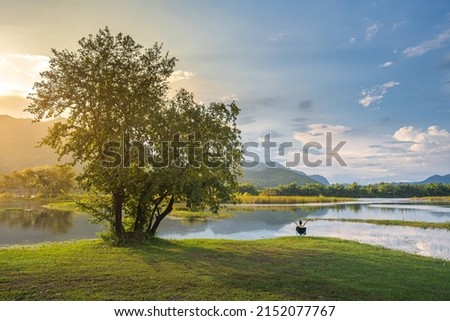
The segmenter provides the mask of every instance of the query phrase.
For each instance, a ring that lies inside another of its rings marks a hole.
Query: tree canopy
[[[17,196],[23,196],[27,197],[36,196],[49,197],[49,198],[58,196],[71,191],[75,185],[74,176],[75,178],[75,171],[69,166],[64,166],[56,165],[54,166],[40,166],[24,169],[20,171],[16,171],[8,175],[3,176],[0,180],[0,191]]]
[[[109,221],[115,236],[154,235],[160,223],[171,211],[175,202],[185,202],[191,208],[208,207],[217,212],[221,203],[230,199],[237,185],[236,181],[242,159],[239,128],[235,125],[239,110],[234,102],[228,104],[213,102],[207,106],[195,102],[193,94],[181,89],[172,97],[168,97],[169,81],[177,59],[164,52],[157,42],[152,48],[145,48],[130,37],[122,34],[112,35],[107,27],[96,34],[80,39],[78,51],[58,50],[53,49],[49,69],[41,74],[41,81],[35,84],[33,93],[29,95],[31,102],[27,110],[35,115],[35,121],[64,116],[68,121],[55,123],[41,143],[53,147],[60,156],[69,155],[74,162],[84,164],[83,172],[78,178],[81,186],[98,197],[83,205],[99,218]]]
[[[438,196],[446,196],[450,195],[450,184],[434,183],[423,184],[393,183],[382,183],[363,185],[354,182],[346,185],[336,183],[328,186],[321,184],[307,184],[299,185],[292,183],[285,185],[280,185],[276,187],[268,188],[259,191],[259,195],[274,196],[318,196],[343,197],[366,198],[406,198],[415,197]],[[250,184],[245,184],[246,190],[239,189],[240,193],[244,193],[253,188],[255,190],[257,189]],[[258,194],[258,190],[257,192],[252,194]]]

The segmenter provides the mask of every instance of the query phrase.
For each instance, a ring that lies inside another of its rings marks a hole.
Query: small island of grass
[[[334,221],[354,223],[363,223],[379,225],[390,226],[398,226],[413,227],[427,229],[443,229],[450,230],[450,221],[444,222],[431,222],[411,221],[395,220],[361,219],[350,219],[344,218],[340,219],[328,218],[329,219],[324,218],[318,219],[313,218],[309,220],[326,221]]]

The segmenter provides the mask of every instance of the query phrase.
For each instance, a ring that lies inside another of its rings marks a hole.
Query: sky
[[[18,1],[0,0],[0,113],[18,117],[32,117],[22,111],[28,103],[25,97],[32,89],[33,83],[39,80],[39,73],[47,68],[52,48],[76,50],[78,40],[107,26],[114,33],[130,34],[139,44],[149,47],[157,42],[179,60],[170,79],[172,92],[182,87],[192,91],[199,102],[221,101],[226,102],[236,101],[241,110],[238,122],[244,142],[256,142],[258,146],[247,149],[260,155],[260,161],[267,161],[261,144],[268,133],[277,146],[270,149],[270,160],[292,164],[296,153],[300,155],[299,164],[293,168],[307,173],[324,175],[332,182],[349,183],[355,181],[364,184],[385,181],[419,181],[431,175],[450,173],[450,31],[450,1],[324,1],[205,0],[129,1]],[[331,157],[331,165],[326,163],[327,145],[330,151],[335,151],[342,160]],[[310,146],[307,162],[321,165],[316,167],[308,166],[303,157],[304,145]],[[293,146],[282,151],[279,146],[284,143]],[[326,132],[331,132],[331,141],[326,142]]]

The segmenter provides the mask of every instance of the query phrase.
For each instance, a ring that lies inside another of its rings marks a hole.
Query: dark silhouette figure
[[[301,236],[305,236],[306,234],[306,226],[305,228],[306,223],[310,220],[307,220],[307,221],[303,223],[302,220],[299,220],[297,224],[296,222],[296,229],[297,233]]]

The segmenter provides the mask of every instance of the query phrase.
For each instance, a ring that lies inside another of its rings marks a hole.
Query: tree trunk
[[[166,208],[161,214],[156,217],[155,222],[151,225],[148,227],[152,226],[146,231],[152,236],[154,236],[155,235],[160,223],[173,209],[174,200],[174,196],[172,195]]]
[[[139,201],[136,211],[136,216],[134,224],[134,232],[141,232],[143,231],[144,221],[145,212],[143,204]]]
[[[123,191],[117,191],[112,194],[112,198],[114,214],[114,232],[116,236],[120,237],[123,235],[124,231],[122,223],[122,214],[124,198],[124,194]]]
[[[150,217],[148,219],[148,225],[146,231],[147,234],[150,234],[151,229],[153,224],[153,220],[156,213],[156,217],[159,216],[159,208],[158,208],[160,204],[164,199],[166,196],[164,193],[162,196],[153,201],[153,209],[152,209]]]
[[[147,194],[150,189],[152,184],[151,183],[147,183],[140,195],[136,211],[136,216],[134,226],[134,231],[137,232],[143,232],[146,221],[145,215],[146,213],[146,198]]]

